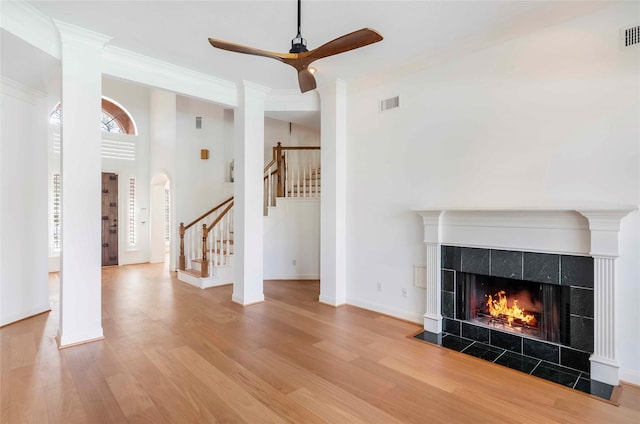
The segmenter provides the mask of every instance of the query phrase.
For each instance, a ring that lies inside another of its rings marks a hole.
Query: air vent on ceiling
[[[632,27],[622,30],[622,42],[624,47],[628,47],[636,45],[640,45],[640,25]]]
[[[391,98],[383,100],[380,103],[380,111],[384,111],[395,108],[399,107],[399,96],[396,96]]]

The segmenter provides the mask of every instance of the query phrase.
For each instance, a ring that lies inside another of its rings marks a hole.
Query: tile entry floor
[[[414,336],[414,338],[431,343],[514,369],[556,383],[590,394],[609,401],[613,393],[613,386],[597,381],[591,380],[589,374],[584,372],[523,355],[500,348],[444,332],[440,335],[424,331]]]

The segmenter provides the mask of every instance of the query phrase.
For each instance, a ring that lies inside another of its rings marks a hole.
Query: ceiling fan
[[[228,51],[272,58],[292,66],[297,70],[300,89],[303,93],[316,88],[316,82],[313,74],[309,69],[309,65],[316,60],[348,51],[381,41],[384,37],[375,30],[368,28],[364,28],[337,38],[309,51],[306,46],[306,41],[301,35],[301,0],[298,0],[298,24],[296,37],[292,39],[290,53],[280,53],[267,51],[212,38],[208,38],[210,43],[214,47]]]

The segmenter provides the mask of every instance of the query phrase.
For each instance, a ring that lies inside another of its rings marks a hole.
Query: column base
[[[346,300],[340,300],[334,297],[331,297],[320,294],[318,301],[321,303],[336,307],[339,306],[346,304]]]
[[[254,297],[256,298],[247,298],[234,294],[232,296],[232,301],[239,304],[243,306],[247,306],[258,303],[261,303],[265,301],[264,295],[262,294],[259,296]]]
[[[442,316],[438,315],[438,316],[427,313],[423,316],[424,320],[424,329],[429,332],[437,334],[442,333]]]
[[[88,331],[81,333],[70,334],[68,333],[62,334],[59,329],[56,339],[59,349],[70,347],[86,343],[102,340],[104,339],[103,331],[102,327],[98,327],[98,328]]]
[[[591,370],[590,375],[591,379],[597,381],[615,386],[619,385],[619,376],[620,364],[616,361],[603,358],[592,355],[590,358],[591,366]]]

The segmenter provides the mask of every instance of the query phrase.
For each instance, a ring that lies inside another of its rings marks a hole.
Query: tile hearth
[[[610,401],[612,396],[614,386],[590,379],[590,375],[585,372],[513,352],[508,350],[444,332],[440,334],[431,333],[426,330],[412,337],[419,340],[434,344],[466,354],[550,381]]]

